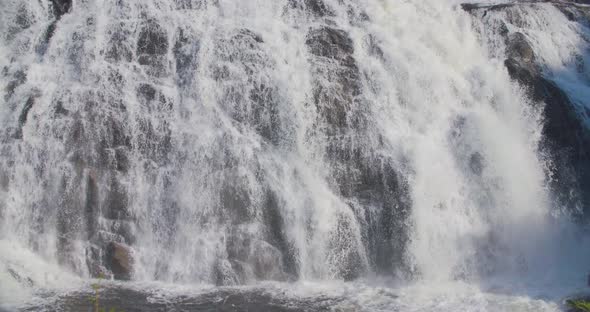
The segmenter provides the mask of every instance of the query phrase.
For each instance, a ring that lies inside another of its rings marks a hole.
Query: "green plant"
[[[117,309],[112,307],[109,309],[100,307],[100,289],[101,287],[100,282],[104,277],[101,273],[98,277],[98,282],[94,283],[91,285],[94,291],[94,296],[90,297],[90,301],[93,303],[95,312],[117,312]],[[118,312],[125,312],[122,310]]]
[[[569,299],[571,300],[567,300],[567,304],[571,307],[575,309],[577,311],[590,312],[590,301],[588,301],[581,299]]]

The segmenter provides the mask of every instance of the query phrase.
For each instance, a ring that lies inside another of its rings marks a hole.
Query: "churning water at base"
[[[133,282],[105,282],[106,288],[132,299],[112,303],[127,311],[148,309],[148,303],[165,310],[160,299],[196,310],[196,300],[217,307],[234,294],[301,310],[382,311],[559,311],[561,298],[584,288],[590,249],[583,230],[572,224],[550,188],[551,159],[542,152],[542,113],[504,68],[504,44],[492,34],[475,30],[485,27],[451,1],[325,0],[95,0],[43,1],[0,0],[0,62],[2,95],[0,102],[0,302],[10,307],[73,311],[91,294],[89,279],[107,273]],[[113,265],[109,249],[113,242],[127,247],[134,267],[128,272]],[[549,25],[564,23],[547,3],[531,9],[530,20],[547,17]],[[584,30],[558,33],[584,43]],[[550,61],[552,48],[540,45]],[[586,83],[580,76],[568,82]]]

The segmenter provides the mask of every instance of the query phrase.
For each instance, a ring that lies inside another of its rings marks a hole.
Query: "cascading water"
[[[82,287],[89,278],[103,276],[169,285],[255,285],[263,281],[278,281],[298,294],[302,283],[313,283],[321,293],[335,281],[354,281],[337,285],[358,296],[352,301],[359,310],[422,310],[436,307],[440,293],[422,284],[451,286],[459,295],[438,307],[454,310],[509,310],[519,302],[499,298],[521,283],[557,293],[553,286],[574,289],[584,285],[590,249],[556,194],[564,191],[551,182],[554,161],[544,147],[543,110],[509,74],[504,64],[506,45],[492,25],[506,22],[509,33],[526,28],[548,76],[558,75],[557,84],[574,96],[578,111],[584,113],[588,68],[571,65],[587,60],[587,28],[578,28],[549,3],[520,7],[520,25],[510,13],[492,11],[478,17],[461,10],[457,1],[317,0],[129,0],[20,1],[0,0],[0,85],[3,91],[0,101],[0,279],[10,281],[0,287],[0,303],[15,307],[40,290]],[[581,56],[560,67],[556,65],[567,51],[546,45],[560,36],[571,39],[567,48]],[[554,303],[531,299],[520,303],[533,311],[559,309]],[[375,282],[422,286],[372,291]],[[494,289],[498,295],[483,296],[477,287]]]

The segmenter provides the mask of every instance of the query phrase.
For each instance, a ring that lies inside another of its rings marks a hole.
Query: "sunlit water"
[[[590,246],[583,229],[573,224],[549,190],[547,174],[551,163],[540,151],[542,118],[520,87],[511,81],[504,65],[504,46],[499,37],[458,7],[458,1],[325,0],[328,13],[315,13],[296,4],[304,1],[95,0],[73,1],[72,13],[61,16],[47,45],[43,42],[53,18],[49,1],[0,0],[0,49],[1,87],[6,90],[0,104],[0,303],[8,309],[61,310],[91,309],[92,281],[86,264],[89,247],[122,228],[132,234],[136,260],[132,283],[99,282],[116,307],[127,311],[189,306],[201,302],[203,310],[220,307],[237,296],[234,309],[250,301],[300,310],[374,311],[560,311],[564,298],[584,292],[590,261]],[[588,86],[588,67],[575,69],[575,54],[587,60],[587,29],[570,21],[549,4],[523,7],[523,25],[508,25],[510,31],[523,31],[530,37],[546,72],[577,100],[582,115]],[[353,48],[332,59],[312,49],[309,41],[323,27],[337,29]],[[103,212],[116,188],[124,189],[128,219],[83,212],[93,193]],[[394,172],[383,177],[384,189],[360,189],[364,172]],[[142,31],[149,27],[160,45],[142,48]],[[125,169],[111,167],[122,149],[126,154]],[[232,251],[232,244],[247,244],[245,255]],[[11,87],[21,71],[27,74],[23,82]],[[90,180],[95,181],[96,193],[90,192]],[[500,12],[491,18],[505,19]],[[240,273],[236,261],[245,267]]]

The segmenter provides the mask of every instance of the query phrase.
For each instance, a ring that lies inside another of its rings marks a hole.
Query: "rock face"
[[[289,5],[291,8],[298,9],[306,11],[310,13],[316,17],[320,17],[333,16],[334,14],[330,8],[321,0],[289,0]]]
[[[557,84],[545,75],[527,36],[520,32],[510,32],[505,28],[498,32],[504,38],[507,58],[504,63],[511,77],[527,89],[529,95],[535,103],[544,103],[543,110],[544,121],[543,134],[544,140],[542,148],[545,153],[550,155],[555,166],[552,173],[553,177],[552,186],[556,194],[560,194],[559,201],[571,207],[590,207],[590,129],[585,126],[575,105],[566,92],[560,88]],[[550,3],[555,6],[570,20],[587,25],[590,8],[558,1],[540,1]],[[522,1],[517,3],[496,5],[463,4],[463,9],[485,19],[487,13],[495,11],[509,11],[519,6],[531,5],[534,1]],[[586,210],[582,212],[587,220],[590,215],[590,211]],[[516,14],[507,14],[518,21]]]
[[[168,72],[168,66],[166,57],[169,45],[166,31],[154,20],[147,20],[144,24],[140,32],[138,40],[136,53],[138,58],[138,63],[143,66],[148,74],[157,77],[165,76]]]
[[[517,0],[510,3],[493,4],[473,3],[465,3],[461,4],[462,9],[468,12],[474,12],[480,10],[501,10],[512,7],[520,5],[526,5],[538,3],[550,3],[561,9],[562,8],[573,8],[571,7],[581,8],[574,4],[590,4],[590,0],[571,0],[567,1],[551,0]],[[584,8],[581,9],[584,10]]]
[[[56,19],[60,19],[62,15],[63,15],[69,12],[72,6],[72,0],[52,0],[49,2],[51,2]]]
[[[132,248],[124,244],[115,242],[112,242],[107,246],[105,258],[105,262],[107,266],[113,274],[115,279],[125,280],[129,280],[131,278],[133,271],[133,267],[134,261]]]
[[[333,125],[337,128],[347,127],[353,120],[348,118],[354,116],[354,104],[360,92],[359,71],[352,55],[353,52],[352,41],[344,31],[337,29],[326,27],[316,29],[312,29],[308,34],[306,42],[312,55],[319,57],[319,61],[323,62],[330,61],[336,61],[338,66],[333,67],[336,72],[329,78],[339,88],[330,90],[330,88],[324,87],[318,87],[314,93],[314,102],[320,112],[329,124]]]
[[[376,207],[375,216],[371,216],[362,236],[372,238],[369,244],[371,259],[363,260],[354,242],[346,241],[337,236],[331,237],[331,243],[338,252],[332,255],[345,263],[336,274],[342,278],[350,280],[358,277],[367,269],[365,260],[378,272],[386,274],[403,265],[403,256],[407,239],[406,223],[411,206],[407,185],[398,171],[390,165],[389,161],[371,155],[371,149],[378,147],[359,144],[360,139],[369,128],[363,108],[366,103],[363,96],[359,69],[355,60],[353,43],[347,33],[339,29],[327,26],[312,29],[308,32],[306,43],[314,65],[315,87],[313,94],[313,102],[321,118],[317,123],[329,125],[321,129],[328,138],[329,142],[326,152],[326,158],[332,162],[334,183],[343,197]],[[338,219],[338,234],[350,233],[353,229],[350,220],[342,214]]]

